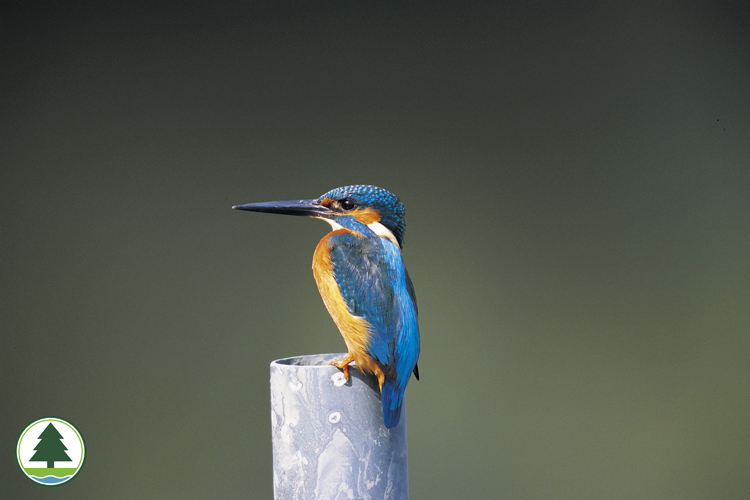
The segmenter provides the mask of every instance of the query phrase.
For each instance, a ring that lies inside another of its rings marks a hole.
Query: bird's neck
[[[366,224],[358,220],[354,217],[341,217],[336,220],[325,218],[323,219],[331,225],[333,231],[344,229],[348,230],[364,238],[383,237],[387,238],[400,248],[397,240],[393,233],[386,227],[378,221]]]

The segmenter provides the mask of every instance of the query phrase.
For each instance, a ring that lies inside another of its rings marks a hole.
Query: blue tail
[[[383,419],[386,427],[389,428],[395,427],[399,422],[401,413],[402,401],[405,390],[399,388],[396,381],[386,378],[382,386],[381,399],[383,411]]]

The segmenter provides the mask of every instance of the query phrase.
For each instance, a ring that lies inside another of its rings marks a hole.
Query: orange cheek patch
[[[382,217],[377,211],[370,207],[368,207],[363,209],[359,209],[351,213],[358,221],[366,225],[380,221]]]

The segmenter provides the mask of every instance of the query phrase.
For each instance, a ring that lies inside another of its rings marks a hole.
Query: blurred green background
[[[422,337],[421,380],[408,386],[410,498],[593,499],[750,499],[750,12],[746,3],[686,2],[595,3],[535,1],[492,3],[271,2],[213,2],[170,5],[134,2],[0,3],[2,275],[0,369],[0,498],[272,498],[269,362],[287,356],[343,351],[344,345],[319,296],[310,270],[312,251],[329,226],[317,221],[231,211],[235,203],[313,197],[340,185],[369,182],[395,192],[408,208],[405,259],[418,294]],[[43,488],[24,478],[14,461],[16,439],[27,423],[49,414],[72,421],[86,438],[88,458],[79,476],[61,487]]]

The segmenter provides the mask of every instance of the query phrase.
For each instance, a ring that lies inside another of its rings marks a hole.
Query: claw
[[[346,382],[349,383],[349,364],[355,360],[352,355],[348,353],[343,360],[334,359],[328,364],[338,368],[342,370],[345,377]]]

